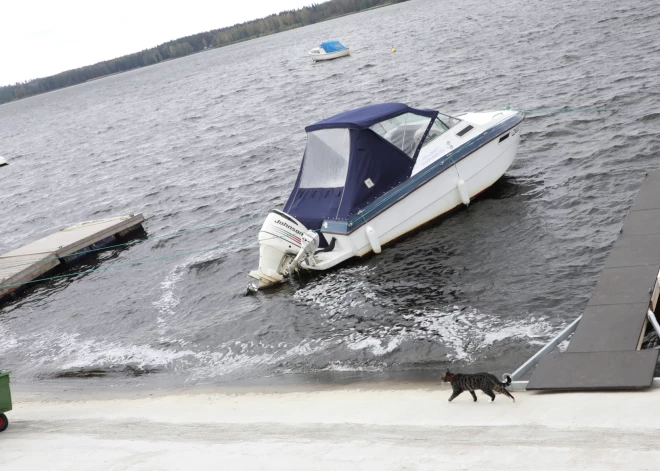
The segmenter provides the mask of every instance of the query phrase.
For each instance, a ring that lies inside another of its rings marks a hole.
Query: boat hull
[[[514,135],[503,142],[494,139],[453,165],[371,219],[364,225],[349,234],[343,234],[321,231],[326,239],[336,238],[338,253],[329,252],[321,255],[315,266],[302,265],[309,270],[326,270],[354,256],[364,256],[386,244],[445,214],[464,203],[461,192],[472,198],[489,188],[504,175],[515,159],[520,139],[520,134],[517,127],[510,131]],[[459,191],[459,181],[464,182],[463,189]]]
[[[350,55],[350,50],[347,48],[336,52],[319,54],[315,53],[308,53],[314,62],[331,60]]]

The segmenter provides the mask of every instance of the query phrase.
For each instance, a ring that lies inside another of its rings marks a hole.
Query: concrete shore
[[[0,469],[15,470],[257,470],[268,469],[295,470],[469,470],[473,469],[596,470],[651,470],[660,459],[660,391],[547,394],[515,392],[516,402],[499,395],[493,404],[480,392],[476,404],[466,392],[452,403],[446,402],[451,390],[445,386],[376,384],[353,387],[268,388],[251,391],[211,389],[111,397],[46,401],[36,397],[16,398],[8,429],[0,435]]]

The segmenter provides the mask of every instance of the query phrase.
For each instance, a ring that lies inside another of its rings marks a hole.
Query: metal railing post
[[[510,375],[512,381],[514,381],[521,377],[539,362],[542,357],[549,353],[574,332],[582,316],[581,315],[576,319],[554,338],[549,342],[540,350]]]

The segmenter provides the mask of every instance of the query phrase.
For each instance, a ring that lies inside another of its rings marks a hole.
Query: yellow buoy
[[[392,45],[391,52],[394,53],[396,52],[396,48],[393,46]]]

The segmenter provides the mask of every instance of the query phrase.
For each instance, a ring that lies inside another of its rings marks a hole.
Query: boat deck
[[[619,236],[612,250],[566,352],[546,356],[538,364],[527,385],[528,390],[637,389],[651,387],[659,350],[640,350],[648,322],[647,311],[655,311],[659,292],[658,275],[660,264],[660,170],[647,174]]]
[[[84,222],[67,228],[0,256],[0,301],[14,294],[24,286],[51,271],[85,256],[89,250],[96,249],[109,245],[128,234],[141,229],[144,218],[142,214],[129,215]]]

